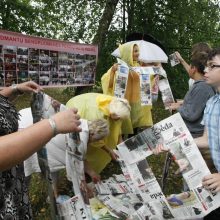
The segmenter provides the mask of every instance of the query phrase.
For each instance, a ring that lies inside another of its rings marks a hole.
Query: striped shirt
[[[217,94],[208,100],[206,107],[204,111],[204,115],[202,123],[204,124],[207,130],[208,134],[208,141],[211,154],[214,164],[219,173],[220,171],[220,95],[219,93]]]

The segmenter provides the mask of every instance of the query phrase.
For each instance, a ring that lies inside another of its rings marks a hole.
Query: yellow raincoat
[[[97,93],[84,93],[86,94],[79,95],[72,98],[67,102],[66,107],[70,108],[74,107],[78,109],[79,114],[83,119],[92,120],[105,118],[108,121],[110,133],[105,139],[99,141],[93,142],[88,144],[86,158],[92,168],[98,173],[102,171],[111,160],[111,158],[108,153],[101,148],[105,146],[115,149],[118,143],[119,137],[121,134],[121,130],[122,120],[113,120],[109,117],[110,115],[108,109],[109,104],[114,97]]]
[[[140,81],[139,74],[133,71],[130,71],[129,73],[126,90],[125,94],[125,98],[129,101],[129,103],[131,106],[131,117],[132,127],[134,128],[148,126],[152,126],[153,124],[151,110],[152,106],[141,106],[140,97]],[[111,71],[111,67],[106,74],[104,74],[101,79],[102,87],[104,95],[105,94],[112,95],[113,97],[114,93],[115,81],[115,74]],[[125,62],[130,66],[134,67],[135,66],[139,66],[139,64],[135,61],[133,61],[133,48],[135,44],[124,44],[119,46],[120,54],[121,55],[121,59]],[[130,133],[130,126],[129,121],[126,121],[126,123],[123,123],[122,133],[127,134],[125,133]]]

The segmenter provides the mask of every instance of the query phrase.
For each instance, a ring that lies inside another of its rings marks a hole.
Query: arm
[[[0,137],[0,170],[2,171],[11,167],[21,162],[37,151],[41,148],[52,138],[54,134],[54,130],[47,119],[45,119],[24,130]],[[76,132],[80,132],[81,130],[78,126],[80,125],[79,116],[77,113],[76,109],[70,109],[63,112],[58,113],[52,117],[55,123],[57,133],[66,133],[75,131]]]
[[[107,153],[108,153],[113,160],[117,160],[118,159],[118,155],[114,152],[112,148],[105,146],[103,146],[102,149]]]
[[[116,72],[118,68],[118,64],[117,63],[113,65],[111,69],[110,78],[109,84],[109,88],[113,88],[114,83],[115,73]]]
[[[5,87],[1,92],[0,90],[0,94],[11,99],[15,98],[15,97],[20,94],[18,93],[29,92],[34,92],[39,90],[43,90],[42,89],[39,85],[32,81],[30,81],[23,83],[19,84],[15,85],[17,86],[13,88],[12,86],[8,87]]]
[[[203,136],[199,137],[194,139],[195,142],[199,149],[200,148],[208,148],[208,138],[207,129],[205,128]]]
[[[188,74],[190,70],[190,65],[183,59],[179,52],[175,51],[177,52],[175,52],[176,56],[187,72]]]
[[[106,73],[102,76],[101,81],[103,92],[105,94],[109,95],[113,95],[113,91],[115,78],[115,73],[118,67],[118,64],[114,64],[107,72],[108,73]]]
[[[101,176],[94,171],[94,169],[92,169],[88,161],[86,159],[84,162],[84,169],[85,173],[87,173],[91,178],[94,183],[100,182],[101,180]]]

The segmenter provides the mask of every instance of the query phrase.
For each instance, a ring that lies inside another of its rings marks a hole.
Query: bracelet
[[[13,84],[11,85],[12,91],[13,94],[22,95],[23,93],[23,92],[19,90],[17,84]]]
[[[57,135],[57,129],[56,124],[53,118],[49,118],[48,120],[53,132],[53,137]]]

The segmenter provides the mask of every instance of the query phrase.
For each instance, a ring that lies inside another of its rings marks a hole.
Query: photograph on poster
[[[0,87],[9,86],[13,83],[22,82],[33,80],[44,87],[75,86],[82,86],[93,85],[95,81],[96,65],[97,61],[98,49],[96,45],[73,43],[56,40],[60,44],[44,44],[46,40],[49,42],[54,40],[34,37],[8,31],[0,30],[1,35],[9,36],[3,39],[13,39],[9,37],[18,36],[23,39],[23,40],[18,43],[14,43],[10,40],[4,41],[0,40],[0,70],[1,76],[0,83]]]

